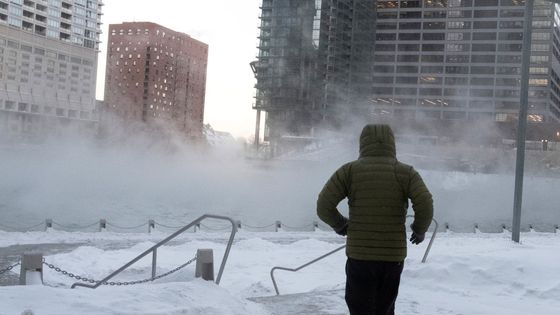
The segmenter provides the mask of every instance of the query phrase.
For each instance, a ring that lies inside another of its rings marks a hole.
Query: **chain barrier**
[[[268,225],[262,226],[253,226],[246,224],[241,225],[243,226],[254,229],[262,229],[271,227],[275,226],[276,223],[273,223]]]
[[[130,281],[122,281],[115,282],[111,281],[102,283],[102,285],[117,286],[124,286],[145,283],[157,280],[167,276],[176,272],[184,268],[197,260],[197,255],[185,263],[167,272],[157,276],[153,278],[149,278],[140,280]],[[52,264],[47,263],[44,258],[42,263],[49,268],[68,277],[75,279],[79,281],[87,282],[93,284],[99,283],[101,281],[80,276],[62,269]]]
[[[13,231],[20,232],[24,232],[29,231],[41,226],[44,226],[44,222],[31,226],[22,228],[16,228],[9,226],[5,226],[7,225],[0,224],[0,227],[6,228],[11,230]]]
[[[227,230],[231,228],[232,227],[225,226],[227,227],[212,227],[202,224],[201,225],[201,226],[209,230],[216,230],[214,231]]]
[[[129,227],[125,227],[117,225],[107,222],[106,223],[107,225],[113,227],[120,229],[137,229],[144,226],[148,225],[150,223],[145,223],[135,226]]]
[[[160,223],[156,221],[157,222],[153,222],[157,225],[164,227],[164,228],[177,229],[184,227],[186,225],[178,226],[170,226]]]
[[[62,228],[72,230],[79,230],[89,228],[95,226],[99,224],[99,222],[95,222],[91,224],[83,226],[77,226],[64,225],[59,223],[55,221],[54,220],[51,224],[56,225]]]
[[[20,262],[19,262],[15,264],[7,267],[8,268],[0,269],[0,275],[1,275],[11,270],[17,266],[20,265]]]
[[[310,227],[314,227],[314,225],[312,222],[311,224],[307,224],[303,226],[291,226],[284,224],[282,224],[283,229],[284,227],[290,229],[297,230],[306,228]]]

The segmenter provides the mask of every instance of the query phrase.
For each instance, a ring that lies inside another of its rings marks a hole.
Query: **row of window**
[[[375,52],[392,52],[396,51],[407,52],[419,51],[428,52],[434,52],[438,51],[443,52],[491,52],[521,52],[523,48],[523,44],[511,43],[504,44],[486,43],[460,43],[438,44],[432,43],[434,44],[375,44]],[[531,51],[536,52],[548,52],[550,49],[550,44],[531,44]]]
[[[376,42],[385,41],[416,41],[420,40],[427,41],[435,41],[448,40],[452,41],[471,40],[475,41],[479,40],[494,41],[492,40],[509,41],[522,41],[523,36],[523,32],[499,32],[492,31],[488,32],[442,32],[436,33],[432,32],[420,33],[398,33],[392,32],[376,33]],[[534,32],[532,35],[532,41],[549,41],[552,37],[552,33],[548,32]]]
[[[469,77],[444,77],[431,75],[409,76],[390,76],[376,75],[372,80],[375,85],[391,85],[395,83],[400,84],[406,84],[437,85],[451,86],[453,85],[468,86],[473,86],[477,85],[484,86],[494,86],[494,84],[498,87],[520,87],[520,78],[509,78],[477,77],[467,78]],[[547,86],[548,82],[546,79],[540,78],[535,78],[530,81],[532,86]],[[530,90],[530,97],[545,97],[544,90]]]
[[[0,109],[10,111],[16,111],[20,112],[36,114],[53,115],[59,117],[64,117],[78,119],[83,119],[87,120],[91,118],[91,113],[87,111],[82,111],[73,109],[69,109],[47,106],[40,106],[35,104],[31,104],[23,102],[18,102],[7,100],[0,100]]]
[[[520,17],[524,17],[524,8],[518,9],[501,8],[503,9],[485,10],[470,10],[436,11],[426,11],[422,10],[414,11],[400,11],[402,12],[384,10],[377,13],[377,17],[378,21],[393,19],[434,19],[457,18],[495,18],[499,17],[503,18]],[[552,10],[548,8],[549,9],[537,9],[533,10],[533,17],[552,17]]]
[[[520,67],[506,67],[500,66],[496,67],[490,66],[464,66],[460,65],[446,66],[428,66],[406,65],[374,65],[373,73],[378,75],[386,73],[412,73],[457,74],[479,74],[492,75],[496,74],[509,75],[518,75],[522,72]],[[534,74],[548,73],[548,69],[539,68],[535,67],[533,71]]]
[[[494,30],[501,29],[523,29],[523,21],[519,20],[515,21],[508,20],[504,21],[474,21],[457,21],[437,22],[433,21],[417,22],[392,22],[378,21],[376,26],[377,30],[397,30],[395,29],[404,30],[433,30],[456,29],[490,29]],[[533,29],[552,28],[552,20],[536,20],[532,22]]]
[[[511,90],[472,88],[474,87],[468,88],[461,87],[455,88],[429,88],[421,87],[421,88],[410,86],[411,87],[395,86],[397,87],[389,86],[374,86],[372,89],[372,93],[378,95],[397,95],[402,96],[406,95],[413,96],[436,96],[459,97],[499,98],[514,98],[518,99],[520,95],[520,89]],[[548,79],[539,79],[543,81]]]
[[[443,8],[476,7],[485,7],[508,6],[523,6],[525,1],[519,0],[454,0],[426,0],[422,1],[418,0],[403,0],[399,1],[391,0],[379,0],[376,7],[380,10],[384,9],[405,8]],[[536,0],[534,5],[547,5],[547,0]]]
[[[517,63],[521,63],[521,55],[501,55],[489,54],[471,55],[467,54],[463,55],[425,54],[417,54],[409,55],[401,54],[397,55],[393,54],[376,54],[373,60],[377,63],[389,62],[387,63],[402,62],[418,62],[420,61],[424,63],[444,63],[444,59],[446,63]],[[549,63],[549,55],[531,55],[530,59],[531,65],[543,65]]]

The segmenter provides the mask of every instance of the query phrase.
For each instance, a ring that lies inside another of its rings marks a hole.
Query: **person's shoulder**
[[[413,166],[406,163],[401,162],[397,160],[395,167],[397,168],[397,171],[402,172],[407,172],[411,173],[415,172],[415,170]]]

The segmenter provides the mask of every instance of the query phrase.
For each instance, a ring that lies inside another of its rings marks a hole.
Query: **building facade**
[[[519,108],[524,11],[524,2],[519,0],[394,0],[363,1],[337,0],[310,1],[263,0],[258,61],[254,63],[257,80],[255,109],[266,113],[265,138],[280,138],[288,135],[309,136],[317,126],[336,129],[345,123],[390,122],[404,133],[446,137],[451,139],[498,142],[516,137]],[[536,0],[534,9],[529,88],[528,140],[560,140],[560,80],[558,74],[560,70],[560,8],[547,0]]]
[[[74,124],[91,128],[98,120],[95,96],[97,60],[103,1],[97,0],[55,0],[43,1],[21,0],[0,0],[0,129],[4,135],[16,134],[43,135],[47,131],[62,125]]]
[[[447,133],[460,132],[473,128],[473,123],[490,122],[501,129],[500,136],[507,138],[515,137],[519,109],[524,10],[524,2],[516,0],[424,0],[396,1],[378,0],[377,5],[377,15],[373,94],[370,110],[375,117],[389,116],[399,121],[407,121],[419,124],[440,124]],[[560,125],[559,72],[559,10],[552,2],[536,0],[534,10],[529,87],[529,138],[541,139],[553,139]]]
[[[361,111],[370,93],[372,81],[375,11],[374,0],[262,0],[258,60],[252,64],[257,78],[255,103],[253,108],[257,110],[257,138],[259,133],[260,117],[261,112],[266,113],[264,136],[265,141],[279,141],[283,139],[302,137],[311,137],[323,127],[343,125],[347,116],[356,114]]]
[[[105,89],[104,117],[110,120],[113,116],[131,123],[140,122],[163,127],[170,127],[194,138],[200,138],[202,134],[208,52],[208,45],[192,38],[186,34],[174,31],[156,24],[147,22],[127,22],[127,23],[109,25],[109,32]]]

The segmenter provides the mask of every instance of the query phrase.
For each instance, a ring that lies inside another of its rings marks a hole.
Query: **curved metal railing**
[[[205,214],[191,222],[163,240],[156,244],[109,275],[95,284],[94,285],[90,285],[82,283],[75,283],[70,287],[73,288],[80,286],[94,289],[98,287],[126,269],[150,253],[152,253],[152,279],[156,278],[157,249],[168,242],[192,227],[196,225],[201,221],[208,218],[230,221],[232,225],[231,233],[229,239],[221,264],[215,283],[219,284],[230,251],[237,228],[235,221],[229,217],[207,214]]]
[[[296,272],[302,269],[335,253],[345,248],[347,246],[345,245],[337,248],[296,268],[289,268],[277,266],[272,268],[270,272],[271,277],[276,294],[276,295],[280,295],[276,280],[275,281],[274,272],[276,270],[283,270],[292,272]],[[431,238],[422,260],[422,264],[426,262],[429,252],[431,249],[439,227],[439,223],[434,219],[431,220],[435,225],[435,227]],[[407,218],[412,217],[412,215],[408,215]]]

